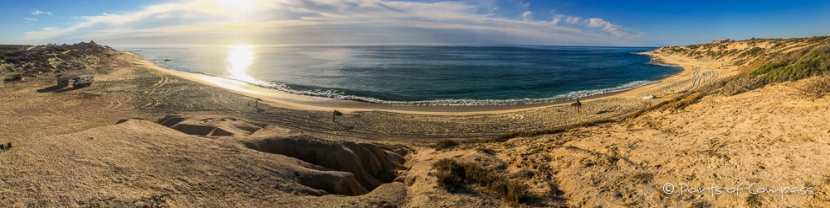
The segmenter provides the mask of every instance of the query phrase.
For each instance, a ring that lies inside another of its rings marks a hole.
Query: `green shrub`
[[[723,94],[730,95],[734,95],[764,86],[771,83],[794,81],[819,75],[830,71],[830,44],[826,44],[806,49],[800,50],[784,54],[775,54],[776,57],[767,63],[727,83],[722,90]]]
[[[830,69],[827,61],[830,61],[830,53],[820,51],[816,51],[808,54],[800,59],[798,62],[784,66],[780,64],[773,65],[779,67],[761,68],[757,69],[749,74],[752,75],[760,76],[761,81],[765,83],[769,83],[791,81],[799,80],[801,79],[818,75]]]

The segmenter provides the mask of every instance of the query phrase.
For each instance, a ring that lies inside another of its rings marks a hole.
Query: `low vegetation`
[[[799,88],[800,94],[801,97],[812,101],[819,99],[830,93],[830,73],[811,79],[806,82],[803,87]]]
[[[733,95],[762,87],[770,84],[791,81],[795,81],[819,75],[830,72],[830,42],[815,46],[782,54],[775,54],[775,57],[765,64],[727,83],[721,92],[726,95]]]
[[[532,198],[531,194],[523,184],[517,181],[510,179],[503,174],[496,173],[483,167],[476,163],[466,163],[458,162],[452,159],[443,159],[433,164],[433,167],[436,171],[435,175],[438,179],[438,186],[450,192],[457,190],[457,188],[467,185],[476,185],[488,192],[499,197],[510,205],[518,205]]]
[[[752,208],[756,208],[764,206],[762,205],[764,204],[760,201],[759,196],[758,194],[753,194],[748,197],[747,197],[745,201],[746,207]]]
[[[441,140],[434,145],[434,148],[437,150],[448,149],[457,146],[459,143],[453,140],[449,139],[443,139],[445,140]]]
[[[75,73],[86,72],[83,70],[94,70],[105,71],[110,70],[106,67],[95,67],[96,62],[90,62],[89,57],[99,57],[111,61],[113,49],[107,46],[99,45],[92,41],[88,43],[81,42],[77,44],[67,45],[68,44],[59,45],[53,44],[33,46],[17,45],[0,45],[0,63],[7,64],[7,66],[0,68],[0,74],[5,73],[9,73],[15,75],[23,74],[33,76],[38,74],[63,73]]]
[[[675,110],[684,108],[687,106],[697,102],[701,98],[703,97],[703,94],[699,92],[693,92],[691,93],[677,97],[672,100],[659,108],[659,110],[663,111],[666,110]]]
[[[750,49],[745,51],[738,56],[739,57],[744,57],[748,56],[753,57],[761,55],[765,54],[764,53],[764,49],[759,47],[753,47]]]
[[[698,101],[704,94],[700,92],[694,92],[684,95],[675,97],[669,100],[663,101],[657,104],[651,105],[645,108],[643,108],[622,118],[625,120],[629,119],[633,119],[643,115],[648,112],[656,110],[662,110],[660,111],[668,110],[672,110],[681,109],[685,107]]]
[[[749,91],[763,86],[763,85],[759,78],[750,76],[740,76],[726,83],[721,90],[722,94],[727,95],[734,95]]]

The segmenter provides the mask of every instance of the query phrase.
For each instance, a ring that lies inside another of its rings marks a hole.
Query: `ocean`
[[[173,70],[211,75],[233,79],[260,86],[295,94],[395,105],[464,106],[532,104],[553,102],[626,90],[652,83],[682,71],[680,67],[651,64],[651,58],[637,53],[655,49],[646,47],[582,47],[560,46],[217,46],[121,48],[139,55],[162,67]]]

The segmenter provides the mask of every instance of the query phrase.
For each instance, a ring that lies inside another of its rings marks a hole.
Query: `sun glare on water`
[[[248,68],[253,62],[255,58],[255,55],[252,46],[239,45],[235,46],[229,46],[230,50],[228,53],[228,56],[225,61],[227,65],[227,69],[233,79],[251,83],[255,83],[256,79],[247,74]]]

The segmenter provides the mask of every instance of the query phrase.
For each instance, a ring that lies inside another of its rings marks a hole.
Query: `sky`
[[[140,0],[78,0],[34,0],[30,1],[0,0],[0,44],[22,44],[71,43],[93,40],[101,44],[116,46],[159,45],[447,45],[507,45],[654,46],[699,44],[722,39],[777,38],[802,37],[830,35],[830,1],[769,1],[765,0],[747,1],[650,1],[498,0]]]

